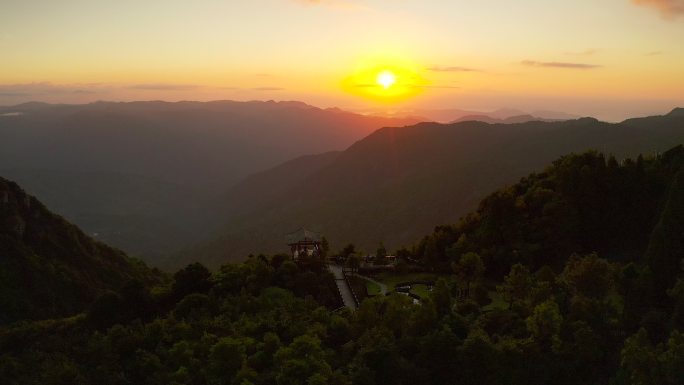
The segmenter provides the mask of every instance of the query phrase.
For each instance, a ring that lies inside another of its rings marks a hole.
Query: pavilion
[[[296,260],[305,255],[308,256],[316,256],[320,255],[321,247],[321,234],[308,230],[303,227],[291,233],[286,235],[287,243],[291,250],[293,259]]]

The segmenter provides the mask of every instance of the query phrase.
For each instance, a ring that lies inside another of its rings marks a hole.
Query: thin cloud
[[[72,93],[77,94],[95,94],[98,92],[93,90],[87,89],[76,89],[72,91]]]
[[[597,54],[601,51],[597,49],[585,49],[587,50],[579,51],[570,51],[565,53],[566,55],[575,56],[592,56]]]
[[[664,54],[664,52],[662,51],[652,51],[644,54],[644,56],[658,56]]]
[[[551,68],[568,69],[579,69],[584,70],[600,68],[603,66],[599,65],[582,63],[556,62],[544,62],[528,60],[525,60],[520,63],[523,65],[531,67]]]
[[[438,85],[437,85],[425,85],[421,86],[413,86],[417,88],[432,89],[461,89],[461,87],[459,86]]]
[[[127,87],[131,89],[142,90],[151,90],[158,91],[156,90],[171,91],[184,91],[189,90],[196,89],[200,87],[199,85],[191,84],[181,84],[159,83],[151,83],[147,84],[138,84]]]
[[[278,87],[255,87],[250,89],[250,90],[255,91],[280,91],[284,90],[284,88]]]
[[[460,89],[460,86],[440,85],[420,85],[414,84],[412,85],[406,85],[405,87],[413,88],[418,89]],[[378,84],[357,84],[353,86],[356,88],[381,88],[382,86]]]
[[[481,72],[481,70],[467,67],[455,66],[435,66],[428,68],[429,71],[438,72]]]
[[[380,85],[376,84],[357,84],[353,86],[357,88],[372,88],[381,87]]]
[[[0,91],[0,97],[19,97],[28,96],[32,95],[30,93],[16,92],[10,92]]]
[[[115,89],[106,84],[92,83],[56,84],[48,82],[34,82],[36,83],[0,84],[0,105],[12,105],[23,102],[34,101],[45,101],[61,103],[67,103],[77,101],[84,101],[107,97]]]
[[[98,84],[77,84],[67,85],[55,84],[47,82],[38,82],[36,83],[12,84],[0,84],[0,96],[9,97],[37,96],[46,95],[82,94],[87,94],[103,92],[109,89]]]
[[[673,19],[678,17],[684,15],[684,0],[631,0],[633,4],[641,6],[650,7],[660,11],[661,15],[666,19]]]

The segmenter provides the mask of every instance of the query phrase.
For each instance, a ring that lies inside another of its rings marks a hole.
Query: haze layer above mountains
[[[490,192],[540,168],[559,156],[594,148],[621,158],[662,151],[684,142],[684,117],[679,109],[666,116],[635,119],[612,125],[588,118],[561,122],[542,122],[531,116],[469,117],[494,123],[467,121],[450,124],[423,123],[407,127],[414,119],[395,119],[358,115],[334,109],[323,110],[296,102],[184,102],[178,103],[144,102],[136,103],[97,103],[81,106],[29,104],[0,109],[0,175],[15,180],[57,212],[99,238],[161,267],[175,268],[197,259],[214,266],[229,260],[239,260],[251,253],[284,251],[283,235],[303,225],[327,235],[335,249],[350,241],[370,252],[382,241],[390,250],[414,242],[438,223],[454,223]]]
[[[53,105],[34,103],[0,108],[0,175],[16,181],[56,211],[99,239],[147,259],[176,249],[203,236],[214,223],[212,202],[234,184],[248,175],[301,155],[343,149],[380,127],[408,125],[416,120],[371,117],[350,113],[335,109],[324,110],[297,102],[242,102],[218,101],[205,103],[195,102],[168,103],[164,102],[96,103],[85,105]]]
[[[226,211],[223,217],[232,219],[223,232],[222,238],[193,253],[212,263],[241,256],[253,250],[264,252],[282,251],[282,235],[304,224],[327,235],[334,248],[343,246],[341,242],[352,241],[371,254],[382,241],[390,250],[415,242],[420,235],[430,231],[438,223],[456,223],[462,215],[476,208],[481,199],[498,187],[512,183],[531,172],[539,170],[554,159],[565,154],[595,149],[614,155],[619,159],[663,151],[684,141],[684,117],[680,108],[665,116],[631,119],[618,124],[605,123],[589,118],[559,122],[531,122],[515,124],[490,124],[472,121],[452,124],[422,123],[409,127],[380,129],[343,152],[299,159],[251,177],[231,190],[224,200]],[[270,191],[264,186],[278,186],[277,191]]]

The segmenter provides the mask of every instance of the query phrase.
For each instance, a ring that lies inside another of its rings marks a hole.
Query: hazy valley
[[[0,385],[684,385],[684,39],[684,0],[546,1],[345,0],[165,1],[2,0],[0,8]]]
[[[0,117],[0,175],[17,181],[59,213],[84,228],[90,235],[152,261],[206,237],[224,219],[216,215],[215,206],[227,189],[248,175],[303,154],[342,149],[378,128],[413,123],[409,120],[368,117],[336,110],[324,110],[296,102],[252,102],[244,103],[224,101],[210,103],[182,102],[96,103],[85,105],[51,105],[36,103],[0,108],[0,112],[19,113]]]

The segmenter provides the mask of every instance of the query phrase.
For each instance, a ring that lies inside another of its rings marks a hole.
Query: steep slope
[[[35,198],[27,194],[16,184],[0,177],[0,310],[0,323],[28,318],[35,319],[68,315],[82,310],[103,291],[119,289],[127,282],[134,279],[149,284],[159,281],[162,276],[139,261],[131,259],[121,252],[91,239],[75,226],[49,211]]]
[[[208,202],[248,175],[301,155],[343,149],[381,126],[410,124],[416,121],[358,115],[337,109],[324,110],[297,102],[168,102],[96,103],[84,105],[55,105],[31,103],[0,109],[0,173],[19,181],[30,192],[90,234],[97,233],[99,238],[131,253],[148,257],[173,250],[200,237],[207,230],[199,224],[211,222],[211,210],[200,211],[199,206],[211,206]]]
[[[264,206],[281,196],[296,188],[310,176],[331,164],[341,153],[336,151],[321,154],[302,156],[262,172],[250,176],[230,190],[224,200],[230,203],[230,212],[225,214],[240,221],[236,216],[250,213],[254,208]]]
[[[673,286],[684,267],[681,263],[684,259],[684,170],[680,170],[675,176],[668,193],[666,202],[651,236],[646,255],[649,267],[659,279],[656,284],[659,290],[663,292]]]
[[[477,252],[487,264],[487,274],[496,280],[507,274],[514,263],[521,263],[535,270],[547,265],[560,270],[572,253],[586,254],[596,252],[604,259],[625,262],[640,262],[649,261],[653,272],[666,288],[670,288],[679,272],[682,240],[681,232],[682,206],[681,192],[684,161],[684,148],[680,145],[656,157],[631,159],[619,164],[615,158],[594,152],[567,155],[555,161],[541,172],[532,174],[509,187],[499,189],[482,200],[476,210],[464,217],[456,224],[437,227],[434,232],[417,243],[411,251],[414,257],[441,269],[449,270],[451,262],[464,253]]]
[[[519,178],[541,168],[561,155],[593,148],[614,155],[619,159],[643,153],[652,154],[684,142],[684,118],[645,118],[641,123],[608,124],[589,118],[560,122],[531,122],[520,124],[490,124],[474,122],[445,125],[425,123],[403,128],[384,128],[356,143],[341,154],[328,166],[298,182],[297,186],[271,200],[269,204],[250,205],[244,202],[240,204],[243,215],[239,223],[226,226],[222,237],[193,254],[213,263],[228,259],[240,259],[251,252],[274,252],[283,250],[283,234],[302,225],[324,233],[331,241],[333,248],[340,248],[343,242],[351,241],[370,252],[382,241],[391,249],[410,243],[433,227],[435,223],[454,223],[463,215],[475,208],[480,200],[497,187],[515,182]]]
[[[676,210],[661,223],[681,240],[684,147],[680,146],[658,156],[621,162],[593,151],[563,156],[550,166],[486,197],[475,212],[456,225],[440,226],[410,251],[402,250],[402,256],[418,259],[424,267],[441,273],[431,292],[421,294],[421,306],[412,306],[413,299],[394,293],[364,299],[355,311],[331,311],[340,306],[332,276],[314,259],[294,263],[281,255],[252,257],[240,264],[226,264],[213,274],[194,264],[174,274],[174,296],[153,296],[144,302],[129,294],[91,308],[86,317],[23,323],[0,328],[0,378],[11,384],[90,384],[103,382],[129,384],[214,383],[293,384],[327,384],[452,384],[455,377],[468,385],[511,384],[553,384],[572,385],[626,383],[624,379],[646,379],[639,383],[680,385],[684,355],[682,335],[684,273],[680,272],[671,297],[655,294],[650,289],[673,271],[649,271],[640,257],[663,201],[666,211]],[[471,269],[457,268],[458,274],[452,274],[452,261]],[[114,318],[135,308],[134,316]],[[377,279],[401,278],[388,273]]]
[[[165,251],[177,249],[203,234],[211,224],[212,213],[205,206],[206,198],[195,191],[189,186],[166,182],[140,176],[93,172],[76,172],[52,170],[0,169],[0,175],[16,182],[33,195],[46,198],[41,201],[53,210],[86,230],[88,235],[109,244],[127,246],[135,252],[144,251],[146,259],[153,260],[163,255]]]

